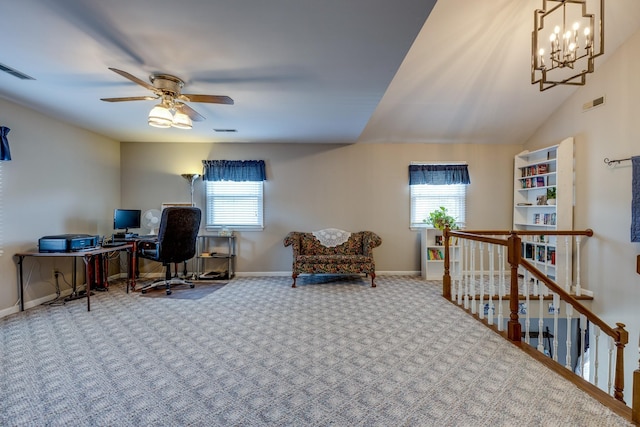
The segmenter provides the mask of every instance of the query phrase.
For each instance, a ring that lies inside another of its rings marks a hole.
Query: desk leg
[[[109,277],[109,256],[106,254],[101,254],[102,267],[101,270],[101,275],[103,282],[103,287],[105,287],[107,291],[109,287],[108,279]]]
[[[128,281],[131,285],[131,291],[135,291],[136,283],[136,278],[139,273],[138,271],[137,248],[137,242],[133,242],[132,247],[128,251]]]
[[[24,257],[22,256],[18,256],[19,276],[19,291],[20,307],[20,311],[24,311],[24,295],[23,274],[23,263]]]
[[[79,293],[77,289],[77,257],[73,256],[72,259],[72,290],[71,294],[64,299],[65,302],[76,300],[85,297]]]
[[[82,258],[85,265],[85,275],[86,289],[87,307],[87,311],[90,311],[90,306],[91,284],[91,265],[93,261],[93,256],[85,256]]]

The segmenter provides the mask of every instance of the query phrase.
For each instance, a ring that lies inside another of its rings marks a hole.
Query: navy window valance
[[[0,160],[7,161],[11,160],[11,157],[9,143],[7,136],[10,130],[8,127],[2,126],[0,129]]]
[[[470,179],[467,164],[415,164],[409,166],[409,177],[410,185],[417,185],[421,184],[438,185],[463,184],[470,184]]]
[[[203,180],[208,181],[234,181],[238,182],[249,181],[266,181],[265,161],[261,160],[233,161],[235,160],[203,160],[204,171]]]

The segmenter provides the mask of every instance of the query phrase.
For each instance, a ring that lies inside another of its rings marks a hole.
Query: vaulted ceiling
[[[3,3],[0,63],[34,78],[26,81],[0,71],[0,97],[120,141],[175,142],[294,142],[365,143],[372,142],[523,143],[576,88],[563,86],[542,93],[530,81],[530,41],[534,9],[541,7],[542,0],[272,0],[268,2],[257,0],[146,0],[22,0]],[[189,106],[206,118],[189,130],[152,128],[146,124],[149,111],[158,101],[146,100],[111,103],[99,100],[106,97],[139,97],[153,94],[149,90],[109,70],[112,66],[147,82],[153,73],[173,74],[186,82],[182,93],[224,95],[234,99],[234,105],[189,102]],[[617,47],[640,28],[640,0],[608,0],[605,7],[606,54],[596,60],[596,72]]]

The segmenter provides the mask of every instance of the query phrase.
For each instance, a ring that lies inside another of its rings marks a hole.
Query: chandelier
[[[541,91],[560,85],[584,85],[586,81],[586,74],[594,72],[594,59],[604,53],[604,0],[543,0],[543,7],[534,11],[534,28],[532,35],[531,81],[532,85],[538,83]],[[587,3],[592,3],[600,8],[596,13],[587,13]]]

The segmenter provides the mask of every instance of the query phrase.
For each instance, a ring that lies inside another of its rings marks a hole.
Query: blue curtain
[[[203,160],[204,170],[203,180],[208,181],[235,181],[239,182],[246,181],[266,181],[265,162],[261,160],[235,161],[227,160]]]
[[[631,242],[640,242],[640,156],[631,157],[632,165],[632,205],[631,232]]]
[[[470,184],[470,179],[467,165],[457,164],[425,164],[421,165],[409,165],[409,180],[410,185],[426,184],[433,185],[466,184]]]
[[[2,126],[0,129],[0,142],[1,140],[0,149],[0,161],[7,161],[11,160],[11,156],[10,152],[9,143],[7,137],[8,132],[9,133],[10,129],[6,127]]]

